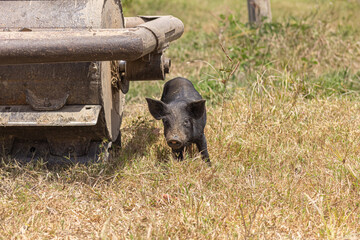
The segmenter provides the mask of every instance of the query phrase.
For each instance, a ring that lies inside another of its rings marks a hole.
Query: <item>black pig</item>
[[[146,98],[150,112],[155,119],[163,121],[164,129],[164,133],[167,143],[172,149],[173,153],[178,160],[183,160],[183,153],[185,147],[195,143],[201,155],[203,160],[210,163],[206,139],[204,134],[204,130],[206,123],[206,113],[205,102],[189,80],[179,77],[167,82],[164,86],[161,101],[148,98]]]

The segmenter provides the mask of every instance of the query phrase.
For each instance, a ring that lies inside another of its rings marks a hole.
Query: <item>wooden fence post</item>
[[[249,21],[252,24],[257,24],[257,25],[261,24],[264,18],[266,18],[265,22],[270,22],[272,18],[271,12],[270,1],[271,0],[247,0],[248,7]]]

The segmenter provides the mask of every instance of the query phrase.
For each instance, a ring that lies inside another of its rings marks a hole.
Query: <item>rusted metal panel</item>
[[[61,110],[55,111],[36,111],[32,110],[30,106],[26,105],[20,106],[0,106],[0,126],[10,127],[23,126],[35,126],[39,127],[50,126],[93,126],[97,124],[99,115],[101,110],[101,105],[72,105],[64,106]]]
[[[85,126],[79,127],[75,126],[63,127],[58,126],[56,127],[28,127],[24,126],[20,127],[0,127],[0,143],[2,148],[3,146],[6,154],[11,153],[12,156],[18,159],[30,159],[36,155],[36,158],[40,157],[47,161],[49,160],[50,155],[53,155],[66,157],[75,156],[79,157],[85,154],[87,150],[92,150],[90,145],[89,149],[89,143],[95,143],[94,147],[98,146],[103,139],[104,133],[104,128],[101,129],[99,124],[92,126]],[[0,148],[0,156],[4,152]]]
[[[67,63],[45,64],[11,65],[0,66],[0,105],[22,105],[29,104],[26,98],[28,89],[39,98],[52,100],[63,98],[67,93],[69,96],[65,103],[71,105],[78,104],[85,105],[100,104],[100,92],[101,78],[99,63],[93,62],[86,62],[82,63]]]
[[[14,143],[21,141],[47,141],[47,138],[51,136],[55,136],[61,139],[66,139],[71,138],[75,136],[81,136],[86,137],[94,141],[100,141],[104,140],[105,132],[105,128],[104,130],[102,120],[101,112],[98,119],[98,123],[94,126],[68,126],[64,127],[60,126],[41,126],[43,127],[36,126],[32,126],[10,127],[0,126],[0,140],[4,135],[6,140],[10,136],[14,137]],[[66,142],[62,143],[66,145]]]

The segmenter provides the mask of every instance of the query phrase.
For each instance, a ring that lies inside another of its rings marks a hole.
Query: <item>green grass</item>
[[[85,165],[51,166],[38,160],[25,165],[3,158],[0,165],[0,239],[86,239],[311,239],[360,239],[360,225],[360,114],[360,35],[360,2],[355,0],[342,1],[272,0],[273,22],[254,28],[248,25],[246,3],[233,0],[193,1],[178,0],[134,1],[127,0],[124,7],[126,16],[141,14],[146,15],[172,14],[182,19],[186,27],[183,37],[172,44],[167,52],[173,63],[169,79],[176,76],[188,77],[207,100],[208,121],[206,130],[212,166],[204,164],[198,155],[189,155],[184,162],[174,161],[164,139],[161,122],[153,120],[147,109],[144,97],[160,98],[163,82],[132,82],[122,126],[123,146],[114,150],[111,160]]]
[[[169,78],[180,75],[198,83],[198,87],[202,94],[210,101],[218,102],[217,94],[223,92],[222,80],[224,72],[229,71],[238,61],[241,67],[232,77],[229,85],[241,87],[251,87],[256,80],[258,75],[272,75],[272,86],[282,84],[281,77],[285,71],[295,83],[298,79],[307,80],[303,84],[312,95],[316,92],[324,96],[338,92],[342,94],[354,93],[360,89],[352,81],[356,81],[360,67],[359,61],[360,55],[359,44],[357,40],[359,36],[359,18],[356,13],[359,9],[359,4],[355,1],[334,1],[330,3],[326,1],[317,1],[313,2],[299,1],[292,2],[272,1],[274,19],[272,23],[265,24],[259,28],[251,28],[246,22],[247,13],[245,4],[228,1],[222,4],[216,0],[202,10],[203,4],[183,3],[190,6],[195,15],[188,15],[186,11],[181,11],[175,6],[177,2],[169,3],[160,1],[156,3],[145,2],[136,6],[131,2],[130,6],[125,8],[125,13],[136,10],[141,6],[148,10],[147,14],[160,14],[165,11],[178,17],[184,21],[186,28],[184,36],[173,44],[167,53],[173,60],[173,67]],[[140,100],[138,96],[151,95],[150,91],[159,96],[161,92],[161,85],[157,83],[144,84],[135,83],[134,90],[128,94],[128,100],[135,98]],[[351,75],[343,88],[335,77],[344,71]],[[338,89],[326,91],[319,90],[338,84]],[[163,10],[157,10],[155,6],[164,6]],[[228,62],[227,57],[231,58],[233,63]]]

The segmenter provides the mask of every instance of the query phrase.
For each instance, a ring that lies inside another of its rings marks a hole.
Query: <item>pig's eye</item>
[[[183,124],[184,124],[185,127],[190,127],[191,125],[191,123],[189,119],[185,119]]]

